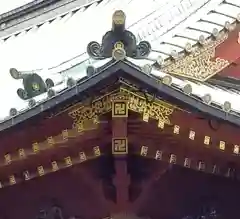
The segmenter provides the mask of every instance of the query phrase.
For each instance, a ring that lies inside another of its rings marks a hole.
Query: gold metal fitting
[[[112,56],[115,60],[119,61],[125,59],[126,55],[126,52],[124,48],[124,44],[122,42],[118,41],[119,42],[116,42],[112,51]]]

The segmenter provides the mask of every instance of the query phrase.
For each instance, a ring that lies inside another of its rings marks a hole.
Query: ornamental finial
[[[19,88],[17,91],[18,96],[22,99],[25,100],[27,100],[35,97],[47,91],[47,87],[45,83],[41,77],[35,72],[31,71],[18,71],[18,70],[14,68],[10,68],[9,72],[12,77],[17,80],[22,80],[23,86],[23,88]]]
[[[125,29],[126,17],[125,13],[121,10],[118,10],[113,13],[112,20],[112,29],[106,32],[102,38],[102,42],[101,46],[98,42],[93,41],[88,44],[87,48],[87,52],[90,57],[94,59],[99,60],[112,57],[116,60],[122,60],[126,58],[124,57],[129,57],[133,58],[138,59],[144,58],[148,56],[151,50],[151,46],[149,42],[145,41],[141,41],[137,46],[137,41],[135,35],[130,31]]]

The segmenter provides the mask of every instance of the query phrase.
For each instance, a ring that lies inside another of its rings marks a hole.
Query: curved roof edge
[[[164,79],[160,80],[152,74],[148,74],[143,71],[141,67],[135,64],[128,59],[121,61],[116,61],[107,59],[105,64],[102,65],[94,75],[87,77],[82,78],[80,81],[73,86],[63,89],[54,95],[40,102],[36,102],[32,107],[25,110],[26,111],[20,112],[14,116],[6,118],[5,120],[0,123],[0,131],[10,128],[31,118],[38,115],[43,112],[53,108],[58,104],[60,104],[85,91],[101,83],[111,76],[117,75],[119,78],[119,69],[125,74],[135,79],[149,88],[150,92],[152,90],[159,95],[169,98],[179,103],[188,109],[200,112],[206,115],[208,115],[230,123],[237,126],[240,126],[240,116],[233,112],[227,112],[220,107],[215,106],[217,105],[207,104],[198,98],[194,95],[188,94],[182,89],[178,88],[166,83]]]
[[[0,15],[0,37],[6,36],[12,33],[30,26],[32,25],[30,24],[23,25],[24,22],[31,20],[35,18],[39,18],[33,23],[38,23],[50,19],[58,14],[65,13],[78,6],[89,4],[95,1],[96,0],[36,0],[17,8],[5,13],[1,14]],[[57,11],[55,14],[50,12],[54,12],[52,11]],[[67,8],[66,5],[70,5]],[[58,9],[61,8],[61,10]]]

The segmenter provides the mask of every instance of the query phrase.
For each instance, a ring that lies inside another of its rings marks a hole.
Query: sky
[[[9,11],[19,7],[32,1],[34,0],[8,0],[6,1],[1,1],[5,3],[0,3],[0,14],[2,14]]]

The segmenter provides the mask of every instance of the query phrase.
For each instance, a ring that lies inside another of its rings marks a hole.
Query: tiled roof
[[[82,7],[60,16],[51,20],[10,36],[1,41],[0,48],[2,80],[0,82],[2,105],[0,109],[0,117],[5,121],[12,118],[9,114],[11,109],[12,115],[16,116],[26,111],[36,105],[38,105],[48,100],[52,91],[58,94],[64,92],[69,84],[69,77],[78,80],[86,76],[86,69],[88,65],[101,66],[105,64],[110,60],[96,61],[89,58],[85,51],[88,43],[92,40],[100,42],[103,35],[111,26],[111,15],[115,9],[123,9],[127,15],[127,21],[128,29],[136,35],[138,40],[148,40],[151,44],[153,49],[148,58],[143,60],[139,60],[129,59],[135,64],[142,67],[145,66],[144,71],[159,60],[160,55],[162,60],[168,60],[171,56],[173,51],[180,53],[184,51],[186,43],[191,43],[192,46],[198,44],[199,36],[204,36],[205,40],[212,35],[212,31],[219,32],[226,28],[226,24],[232,24],[239,20],[240,4],[237,0],[230,0],[226,1],[220,0],[177,0],[173,1],[147,0],[141,1],[143,10],[137,10],[139,7],[139,1],[135,0],[104,0],[95,2],[90,5]],[[161,79],[170,86],[175,87],[186,92],[186,95],[191,95],[198,98],[207,104],[217,105],[224,106],[225,111],[230,111],[237,114],[240,109],[237,99],[239,96],[238,92],[225,90],[205,84],[177,78],[168,74],[158,70],[153,67],[149,76]],[[21,81],[12,79],[9,74],[9,68],[16,68],[21,71],[31,71],[36,72],[44,78],[62,77],[62,82],[51,89],[50,92],[40,95],[30,101],[23,101],[16,95],[16,90],[22,86]],[[12,108],[16,108],[17,115],[14,112]]]

